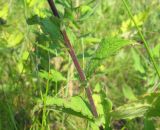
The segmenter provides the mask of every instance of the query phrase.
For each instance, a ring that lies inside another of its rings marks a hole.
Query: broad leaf
[[[95,70],[105,58],[107,58],[112,55],[116,53],[118,51],[123,47],[132,43],[131,41],[120,38],[114,37],[109,37],[105,39],[104,39],[100,42],[99,46],[95,53],[88,63],[87,65],[86,72],[88,78]]]
[[[113,119],[132,119],[137,117],[141,117],[145,115],[149,118],[152,117],[156,117],[160,116],[160,93],[151,93],[139,98],[139,99],[133,102],[129,103],[126,104],[117,108],[111,112],[111,115]]]
[[[93,120],[92,112],[91,111],[89,107],[87,106],[89,106],[86,101],[79,96],[75,96],[73,97],[72,97],[68,99],[59,98],[55,97],[47,97],[46,99],[47,103],[46,101],[46,106],[48,110],[55,110],[53,109],[57,110],[73,115],[84,118],[88,119]],[[43,107],[43,105],[41,101],[35,108],[34,111],[37,111]]]
[[[45,18],[41,18],[37,16],[34,16],[30,18],[27,20],[27,22],[29,25],[38,24],[40,25],[44,33],[48,34],[51,38],[53,40],[61,40],[62,38],[60,30],[60,25],[61,21],[57,18],[55,17]]]

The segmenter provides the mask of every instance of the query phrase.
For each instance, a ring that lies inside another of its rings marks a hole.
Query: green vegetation
[[[160,32],[160,4],[158,0],[150,0],[146,1],[142,0],[137,1],[133,0],[54,0],[55,6],[49,4],[50,0],[0,0],[0,91],[0,130],[103,130],[160,130],[160,38],[159,36]],[[50,8],[57,8],[59,14]]]

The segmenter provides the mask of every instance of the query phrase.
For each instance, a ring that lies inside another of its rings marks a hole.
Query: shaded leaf
[[[156,128],[155,128],[153,120],[145,118],[144,125],[144,130],[156,130]]]
[[[52,40],[61,40],[62,38],[60,30],[60,23],[61,23],[59,19],[55,17],[45,18],[41,18],[37,16],[34,16],[30,18],[27,20],[27,23],[30,25],[39,24],[41,27],[44,33],[49,34],[49,36],[50,36]]]
[[[156,117],[160,116],[160,93],[150,93],[152,94],[148,94],[141,97],[139,99],[132,102],[126,104],[117,108],[111,112],[111,115],[113,119],[132,119],[137,117],[141,117],[145,115],[149,118],[152,117]]]

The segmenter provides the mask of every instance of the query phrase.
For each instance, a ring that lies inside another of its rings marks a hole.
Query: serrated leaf
[[[132,43],[131,41],[124,39],[116,37],[110,37],[103,39],[100,43],[98,48],[95,53],[90,60],[87,65],[86,72],[88,78],[95,70],[105,58],[107,58],[112,55],[114,54],[122,48]]]
[[[37,16],[34,16],[32,17],[28,19],[27,18],[27,22],[29,25],[38,24],[40,25],[44,33],[48,34],[51,38],[53,40],[61,40],[62,38],[60,30],[60,24],[61,22],[58,18],[54,17],[41,18]]]
[[[46,19],[41,19],[40,22],[42,28],[44,32],[48,33],[53,40],[55,40],[59,39],[59,41],[62,37],[61,36],[60,30],[60,26],[55,22],[57,21],[53,21],[56,19],[53,19],[53,20],[49,18],[44,18]]]
[[[93,120],[92,112],[91,111],[89,107],[87,106],[89,106],[86,101],[79,96],[76,96],[72,97],[68,99],[59,98],[55,97],[47,97],[46,100],[46,106],[48,110],[52,110],[53,109],[58,110],[64,112],[68,114],[74,115],[79,117],[84,118],[91,120]],[[43,107],[42,102],[39,102],[35,107],[34,111],[38,111],[39,109]]]

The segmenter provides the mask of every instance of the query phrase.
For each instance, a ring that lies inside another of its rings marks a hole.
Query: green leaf
[[[135,70],[140,72],[141,73],[145,73],[144,67],[142,66],[140,56],[135,52],[136,51],[132,49],[133,61],[134,59],[134,65],[133,65]]]
[[[28,51],[24,51],[22,55],[22,60],[25,60],[23,61],[27,60],[29,56],[29,52]]]
[[[2,4],[0,7],[0,18],[6,19],[8,15],[9,10],[9,6],[6,2],[5,4],[0,3],[1,4]]]
[[[41,28],[42,26],[43,31],[50,35],[50,37],[54,40],[58,40],[62,39],[60,31],[60,24],[59,26],[56,22],[57,19],[55,18],[50,19],[52,18],[44,18],[46,19],[41,19],[40,22]]]
[[[85,37],[84,39],[84,43],[88,44],[93,43],[99,43],[101,40],[99,38],[91,37]]]
[[[87,77],[91,76],[91,75],[100,64],[102,60],[103,61],[106,57],[107,58],[112,55],[114,54],[121,49],[121,48],[126,46],[132,43],[131,41],[124,39],[116,37],[109,37],[104,39],[103,39],[100,43],[98,48],[93,56],[90,60],[87,65],[86,71]]]
[[[73,45],[76,44],[76,40],[77,42],[76,34],[73,32],[74,31],[69,28],[66,28],[66,31],[70,40],[70,41]]]
[[[158,44],[154,47],[153,51],[153,55],[158,58],[159,56],[160,58],[160,44]]]
[[[127,104],[122,106],[118,108],[114,111],[113,111],[111,115],[113,119],[132,119],[138,117],[142,117],[147,111],[151,106],[148,104],[130,103],[131,104]]]
[[[74,115],[79,117],[89,119],[89,120],[93,120],[94,116],[93,118],[92,113],[89,107],[87,106],[89,106],[86,101],[79,96],[75,96],[68,99],[66,99],[55,97],[47,97],[46,99],[47,103],[46,101],[46,106],[48,110],[54,110],[52,109],[58,110],[64,112],[68,114]],[[43,108],[42,102],[39,102],[37,106],[35,106],[34,111],[38,111],[38,110]]]
[[[156,128],[155,128],[153,120],[145,118],[144,125],[144,130],[156,130]]]
[[[7,47],[13,47],[17,45],[22,41],[24,36],[23,35],[22,33],[18,31],[14,31],[12,34],[8,34],[8,37],[7,35],[6,40],[8,43]]]
[[[135,20],[138,26],[142,26],[144,22],[147,18],[149,13],[149,11],[145,11],[147,12],[141,12],[133,16],[134,20]],[[123,33],[126,32],[131,28],[135,26],[131,19],[129,19],[127,20],[122,22],[121,29]]]
[[[154,93],[148,98],[149,102],[151,100],[152,102],[152,106],[148,111],[146,115],[148,116],[146,117],[160,117],[160,108],[159,110],[160,106],[160,94],[159,93],[155,93],[154,95]]]
[[[67,79],[63,76],[61,76],[63,75],[59,72],[53,69],[51,69],[49,74],[47,71],[43,71],[39,72],[39,74],[41,78],[50,79],[52,81],[56,82],[60,81],[64,81]]]
[[[102,86],[99,85],[101,84],[96,84],[94,91],[93,98],[95,102],[96,107],[98,112],[98,114],[100,117],[101,118],[96,121],[99,127],[99,124],[103,124],[105,125],[105,129],[109,129],[110,127],[110,120],[111,116],[110,113],[112,109],[112,104],[111,100],[107,98],[106,93],[102,90]]]
[[[131,88],[132,87],[130,87],[126,85],[124,85],[122,89],[123,91],[124,96],[128,99],[131,100],[135,100],[136,98]]]
[[[54,17],[41,18],[37,16],[34,16],[30,18],[27,20],[27,23],[30,25],[39,24],[41,27],[44,33],[48,34],[51,38],[53,40],[61,40],[62,38],[60,30],[60,24],[61,22],[58,18]]]
[[[126,104],[117,108],[111,112],[111,117],[114,119],[132,119],[137,117],[141,117],[145,115],[147,115],[145,116],[149,118],[152,117],[159,117],[160,115],[160,93],[153,93],[145,95],[134,101]]]

